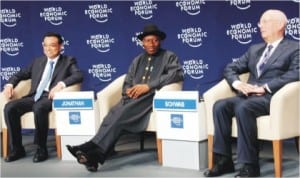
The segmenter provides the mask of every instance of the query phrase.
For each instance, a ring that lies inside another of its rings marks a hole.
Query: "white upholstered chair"
[[[99,108],[100,114],[100,123],[101,123],[103,119],[107,114],[112,107],[117,104],[118,101],[120,101],[121,97],[123,83],[126,76],[126,74],[123,74],[110,83],[110,84],[103,89],[97,93],[97,100]],[[160,91],[177,91],[182,90],[182,85],[183,85],[182,81],[177,83],[173,83],[165,86],[160,89]],[[148,126],[146,130],[152,132],[156,132],[156,121],[155,112],[151,112],[150,118]],[[161,165],[162,162],[162,150],[161,139],[157,139],[157,148],[158,160]]]
[[[266,115],[258,117],[257,119],[258,139],[272,141],[273,145],[274,166],[275,170],[275,177],[282,177],[282,140],[292,138],[298,137],[300,134],[299,122],[300,116],[299,112],[300,94],[300,82],[298,81],[287,84],[275,93],[271,100],[270,109],[270,115]],[[210,170],[213,166],[213,137],[214,133],[213,116],[212,108],[214,103],[218,100],[224,98],[230,97],[236,95],[231,89],[227,82],[224,79],[204,93],[204,99],[206,110],[207,125],[208,139],[208,166]],[[237,129],[236,120],[237,119],[233,118],[232,129],[232,136],[237,138]],[[246,81],[248,77],[248,74],[244,74],[240,76],[241,80]]]
[[[29,80],[25,80],[20,82],[19,83],[14,89],[14,93],[13,98],[9,99],[8,99],[4,96],[2,92],[0,94],[0,116],[2,124],[2,147],[3,157],[6,157],[8,154],[8,133],[7,128],[5,123],[3,110],[6,103],[12,100],[18,99],[22,97],[28,93],[30,89],[31,82],[30,78]],[[22,128],[27,129],[33,129],[35,128],[33,116],[33,112],[28,112],[24,114],[23,114],[21,118],[21,124]],[[60,136],[56,135],[56,132],[55,134],[56,146],[57,152],[57,156],[60,160],[61,156],[61,147]],[[69,86],[62,90],[62,92],[67,91],[80,91],[81,86],[81,82],[73,85]],[[49,128],[54,129],[56,128],[55,119],[53,111],[52,110],[49,114]]]

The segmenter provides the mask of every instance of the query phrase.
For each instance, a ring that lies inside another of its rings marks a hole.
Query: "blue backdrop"
[[[29,64],[33,58],[43,54],[41,44],[43,35],[50,30],[61,33],[65,41],[63,53],[69,55],[75,56],[84,74],[84,81],[82,90],[92,90],[97,92],[106,86],[114,79],[120,75],[127,72],[128,67],[134,57],[143,50],[136,36],[142,31],[144,24],[155,23],[167,34],[166,40],[162,43],[162,47],[175,52],[179,57],[185,72],[184,90],[198,90],[200,95],[221,79],[224,66],[241,56],[251,44],[262,41],[257,24],[262,13],[267,9],[274,8],[283,10],[287,14],[289,21],[286,36],[299,41],[300,34],[299,13],[299,0],[272,1],[230,0],[219,1],[197,0],[158,1],[151,0],[129,1],[9,1],[1,0],[1,64],[1,87],[5,84],[10,76]]]

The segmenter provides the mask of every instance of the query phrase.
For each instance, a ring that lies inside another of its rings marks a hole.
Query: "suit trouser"
[[[91,140],[94,143],[99,147],[104,154],[108,153],[114,146],[118,139],[124,131],[136,133],[144,131],[149,121],[149,114],[152,110],[152,104],[154,93],[151,93],[143,97],[143,96],[138,99],[133,99],[126,103],[120,101],[117,105],[112,108],[104,119],[97,133]]]
[[[23,148],[22,141],[21,117],[24,113],[32,111],[34,115],[35,131],[34,139],[34,143],[41,147],[46,147],[47,141],[49,122],[48,115],[52,108],[52,100],[49,100],[45,94],[35,103],[32,97],[26,97],[16,100],[7,103],[4,108],[5,121],[6,123],[9,135],[9,142],[10,150],[21,149]]]
[[[215,127],[214,140],[214,144],[213,148],[214,152],[231,157],[232,156],[231,141],[231,133],[232,117],[236,116],[237,122],[238,135],[237,140],[237,161],[240,163],[247,163],[258,164],[259,156],[259,143],[257,137],[257,128],[256,119],[258,116],[265,115],[269,114],[270,101],[271,95],[267,95],[263,96],[240,96],[223,99],[216,102],[213,107],[214,129]]]

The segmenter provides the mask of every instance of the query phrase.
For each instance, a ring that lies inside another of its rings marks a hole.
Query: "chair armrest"
[[[6,128],[6,125],[4,119],[4,108],[5,104],[9,102],[10,101],[21,98],[22,97],[29,93],[31,83],[31,79],[27,79],[29,80],[24,80],[19,82],[18,85],[15,86],[13,96],[12,98],[8,98],[4,96],[3,92],[0,93],[0,117],[2,124],[1,128]]]
[[[183,86],[183,82],[182,81],[180,82],[172,83],[164,86],[158,91],[178,91],[182,90]]]
[[[78,91],[82,90],[81,89],[81,83],[76,83],[74,84],[66,87],[60,92]]]
[[[213,106],[216,101],[221,99],[233,96],[235,96],[235,94],[230,87],[225,79],[224,79],[218,83],[208,90],[203,94],[204,101],[206,114],[207,132],[209,135],[213,135],[214,134],[213,115]]]
[[[273,128],[274,138],[281,138],[281,139],[294,137],[300,135],[299,123],[300,115],[299,111],[300,95],[300,81],[296,81],[298,82],[294,82],[287,84],[279,90],[274,94],[271,100],[270,109],[270,128]]]
[[[126,74],[123,74],[110,83],[110,84],[103,89],[97,93],[97,100],[100,113],[99,114],[100,123],[101,123],[103,119],[108,113],[111,108],[117,104],[120,100],[122,96],[122,89]]]

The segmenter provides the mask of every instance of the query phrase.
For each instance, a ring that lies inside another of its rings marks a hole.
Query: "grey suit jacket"
[[[254,84],[261,85],[267,84],[273,94],[286,84],[295,81],[299,81],[299,44],[298,42],[286,39],[283,39],[279,44],[268,60],[265,67],[260,76],[257,75],[257,71],[256,66],[266,46],[266,43],[263,43],[252,45],[244,55],[240,57],[238,61],[231,63],[227,65],[224,71],[224,76],[231,86],[234,81],[239,79],[238,75],[244,73],[249,72],[250,76],[249,75],[248,83]]]
[[[60,55],[54,70],[49,88],[50,89],[54,87],[59,81],[63,81],[66,85],[67,86],[77,83],[82,82],[83,78],[83,75],[79,68],[77,67],[77,63],[75,58],[70,56]],[[21,69],[21,71],[20,71],[11,77],[8,81],[8,83],[13,84],[14,87],[22,80],[32,79],[30,93],[26,96],[33,96],[35,93],[40,81],[45,67],[47,63],[47,59],[46,55],[41,57],[37,58],[31,63],[31,65],[26,68]]]

